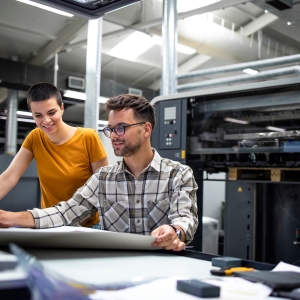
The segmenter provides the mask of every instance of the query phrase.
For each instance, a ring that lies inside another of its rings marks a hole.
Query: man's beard
[[[137,139],[134,144],[126,144],[125,142],[123,149],[117,150],[114,147],[114,152],[116,156],[128,157],[128,156],[132,155],[138,151],[141,147],[142,146],[142,142],[140,136],[138,136]],[[121,142],[123,142],[122,140]]]

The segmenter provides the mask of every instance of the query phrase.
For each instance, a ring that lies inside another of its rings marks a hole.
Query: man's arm
[[[157,236],[157,238],[153,245],[159,247],[169,250],[179,251],[184,249],[187,243],[191,242],[197,229],[198,223],[197,207],[196,192],[198,187],[193,176],[192,170],[187,167],[178,172],[177,178],[173,183],[173,188],[174,188],[170,205],[169,218],[171,220],[170,224],[171,224],[181,231],[181,242],[176,233],[172,227],[168,225],[161,225],[150,234],[153,236]]]
[[[34,218],[35,222],[35,228],[50,228],[62,226],[68,226],[77,225],[97,212],[97,207],[99,207],[98,193],[99,187],[99,171],[93,174],[85,184],[85,185],[78,189],[70,200],[60,202],[55,206],[43,209],[36,209],[30,210]]]
[[[35,224],[34,219],[31,213],[26,211],[22,212],[12,212],[0,210],[0,227],[2,228],[6,228],[15,226],[20,227],[35,228]]]
[[[25,212],[12,212],[0,211],[0,226],[3,228],[14,226],[26,227],[39,229],[44,228],[50,228],[71,225],[76,225],[93,215],[97,211],[98,203],[98,179],[99,173],[94,173],[82,188],[78,189],[70,200],[60,202],[55,206],[43,209],[35,209]]]

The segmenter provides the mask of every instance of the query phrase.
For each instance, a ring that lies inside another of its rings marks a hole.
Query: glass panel
[[[291,86],[244,92],[237,92],[217,95],[201,96],[189,99],[188,110],[188,116],[189,154],[194,155],[201,154],[209,165],[218,166],[295,166],[300,159],[300,89],[296,84]]]

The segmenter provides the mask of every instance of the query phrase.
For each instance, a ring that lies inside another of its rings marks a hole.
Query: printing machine
[[[295,237],[300,224],[300,78],[291,78],[214,88],[156,97],[152,101],[156,108],[157,124],[152,136],[152,144],[161,155],[188,165],[192,168],[199,187],[198,194],[199,219],[202,218],[202,207],[203,181],[209,179],[203,177],[203,171],[210,173],[226,172],[225,219],[225,236],[224,255],[271,263],[277,263],[282,260],[288,263],[299,264],[300,256],[299,239]],[[193,243],[195,250],[201,250],[202,228],[200,224]]]

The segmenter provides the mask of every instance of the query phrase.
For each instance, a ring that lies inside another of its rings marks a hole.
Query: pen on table
[[[232,275],[234,271],[235,272],[250,272],[255,270],[253,268],[239,267],[235,267],[237,268],[223,269],[213,269],[210,271],[212,275],[224,276],[228,275]]]

